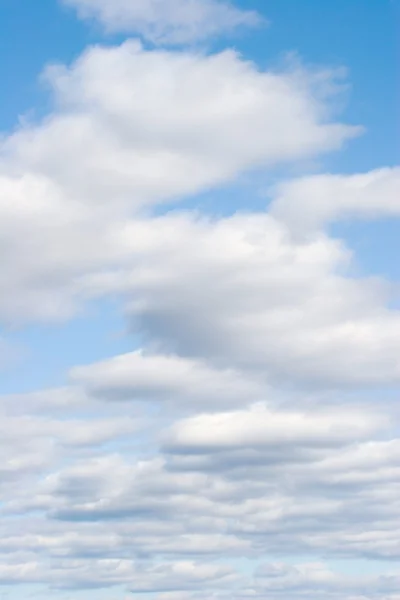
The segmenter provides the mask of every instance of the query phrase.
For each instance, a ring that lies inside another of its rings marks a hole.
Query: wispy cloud
[[[241,10],[224,0],[61,0],[67,5],[76,8],[80,17],[86,19],[97,19],[109,32],[124,32],[138,35],[155,44],[178,45],[191,44],[221,35],[229,34],[241,27],[253,27],[261,24],[263,20],[257,12]]]

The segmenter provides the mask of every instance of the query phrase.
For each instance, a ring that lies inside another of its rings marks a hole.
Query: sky
[[[399,227],[400,207],[398,38],[400,7],[398,0],[345,1],[245,0],[230,3],[215,0],[0,0],[0,457],[0,600],[249,600],[400,600],[400,414],[398,398],[400,380]]]

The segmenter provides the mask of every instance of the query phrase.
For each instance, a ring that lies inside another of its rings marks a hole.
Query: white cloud
[[[334,599],[363,600],[377,598],[394,599],[400,582],[399,573],[393,572],[384,578],[368,574],[348,576],[337,573],[330,569],[325,563],[314,563],[295,565],[294,566],[282,563],[262,565],[256,572],[256,588],[259,594],[266,594],[273,599],[285,597],[290,592],[293,598],[302,598],[310,594],[315,598],[322,600],[326,598]],[[358,595],[360,589],[366,591],[367,595],[363,596]]]
[[[92,421],[86,427],[78,421],[14,418],[3,426],[15,438],[16,428],[31,445],[34,440],[58,439],[57,463],[39,477],[31,466],[29,479],[19,477],[12,488],[4,491],[2,507],[15,516],[12,520],[2,519],[0,531],[0,552],[5,576],[16,582],[42,582],[60,589],[104,588],[122,585],[133,591],[178,594],[184,591],[190,598],[200,583],[204,597],[248,597],[262,598],[266,595],[310,594],[318,583],[321,596],[341,599],[362,589],[361,579],[339,577],[323,565],[271,566],[258,569],[254,578],[247,580],[230,565],[245,556],[255,565],[261,555],[323,553],[328,556],[396,558],[400,556],[397,453],[399,441],[367,441],[379,434],[377,417],[371,410],[301,411],[275,408],[274,412],[261,406],[232,413],[211,414],[176,422],[171,432],[185,432],[186,438],[177,440],[164,456],[150,446],[144,459],[119,449],[82,450],[82,432],[91,443],[99,443],[106,429]],[[372,599],[394,592],[396,579],[370,578]],[[116,436],[127,430],[128,423],[121,418]],[[225,567],[215,562],[223,554]],[[360,471],[375,476],[360,478]],[[196,464],[193,459],[209,458]]]
[[[246,170],[299,159],[338,147],[359,130],[327,119],[325,100],[315,100],[316,74],[305,72],[263,72],[231,51],[209,56],[194,53],[146,52],[137,42],[128,42],[118,47],[89,49],[71,68],[54,67],[48,71],[48,79],[56,94],[56,111],[39,125],[25,126],[2,142],[0,157],[0,233],[7,261],[0,276],[0,316],[9,322],[27,319],[54,320],[72,316],[92,292],[81,280],[89,274],[123,267],[129,257],[127,217],[138,210],[164,202],[179,201],[184,197],[233,180]]]
[[[111,442],[131,435],[139,429],[140,422],[128,416],[117,418],[109,417],[105,419],[92,418],[90,419],[52,418],[48,415],[39,417],[31,415],[8,415],[6,411],[2,416],[0,430],[1,437],[0,448],[1,463],[0,468],[1,477],[0,494],[3,499],[18,490],[26,477],[32,483],[32,479],[54,466],[67,450],[71,456],[79,456],[87,450],[106,445]],[[2,401],[1,408],[5,408]],[[25,404],[25,411],[29,410]]]
[[[389,292],[383,281],[349,278],[345,272],[351,256],[343,245],[321,233],[306,239],[294,240],[285,225],[265,214],[255,213],[218,219],[198,219],[189,215],[172,215],[150,220],[134,221],[128,224],[124,235],[132,253],[132,268],[91,278],[91,288],[126,293],[133,328],[141,332],[150,344],[163,350],[197,358],[223,366],[257,369],[273,380],[324,386],[386,384],[396,382],[400,375],[398,344],[400,323],[398,311],[386,308]]]
[[[345,244],[328,236],[324,225],[347,214],[361,216],[397,215],[397,168],[350,177],[322,175],[281,184],[270,211],[213,218],[183,211],[154,216],[152,208],[236,180],[242,173],[303,159],[339,147],[360,130],[333,121],[325,88],[335,87],[335,74],[304,71],[263,71],[231,51],[209,56],[192,52],[146,51],[135,41],[117,47],[89,49],[72,67],[50,67],[46,75],[55,95],[55,110],[43,123],[24,127],[2,141],[0,165],[0,243],[4,259],[0,272],[0,319],[6,323],[70,318],[90,300],[109,295],[121,297],[132,330],[141,334],[143,349],[71,370],[71,387],[0,398],[1,465],[0,582],[41,582],[56,595],[117,587],[165,600],[223,600],[307,598],[342,600],[396,600],[398,575],[369,577],[367,591],[361,578],[334,573],[327,564],[298,562],[299,555],[355,559],[399,560],[400,544],[398,410],[380,394],[384,386],[397,386],[400,378],[400,315],[388,306],[389,287],[385,281],[351,278],[347,269],[352,257]],[[145,27],[140,33],[165,40],[165,15],[154,23],[151,3],[143,4]],[[294,564],[270,564],[249,575],[261,558],[284,556]],[[192,41],[201,20],[188,15]],[[115,17],[119,4],[102,5]],[[223,15],[242,15],[225,6]]]
[[[244,376],[232,370],[218,370],[198,361],[173,356],[153,355],[137,351],[87,366],[74,368],[71,372],[72,380],[81,384],[89,394],[108,400],[165,401],[186,408],[204,406],[210,407],[225,405],[229,407],[236,403],[247,403],[261,398],[269,392],[265,385]]]
[[[319,413],[314,411],[310,414],[285,411],[275,412],[262,405],[256,405],[252,410],[210,415],[199,415],[176,423],[167,435],[167,448],[174,451],[201,452],[233,448],[250,448],[292,444],[308,447],[324,447],[370,435],[376,428],[379,421],[376,416],[360,412],[352,413],[350,409],[335,412]]]
[[[63,3],[76,9],[80,17],[86,19],[96,19],[110,32],[121,32],[139,35],[153,43],[161,45],[173,45],[190,44],[233,32],[240,27],[252,27],[261,23],[262,19],[255,11],[238,9],[226,0],[62,0]]]
[[[400,200],[398,191],[400,186],[400,171],[398,167],[375,170],[367,173],[346,176],[342,175],[324,175],[311,176],[280,185],[276,191],[276,197],[271,209],[273,215],[287,223],[295,233],[307,233],[318,230],[333,221],[358,218],[363,219],[373,219],[400,216]]]
[[[58,111],[38,127],[26,127],[4,142],[4,153],[25,171],[33,170],[49,176],[72,194],[72,199],[82,199],[99,210],[107,199],[115,204],[118,199],[128,202],[130,207],[178,198],[233,179],[246,169],[304,158],[317,153],[339,148],[344,141],[359,133],[361,129],[335,122],[326,114],[329,101],[325,96],[326,79],[334,86],[336,73],[325,73],[321,82],[318,73],[289,69],[283,72],[263,71],[231,50],[209,56],[188,52],[145,51],[137,41],[128,41],[117,47],[92,47],[71,68],[53,67],[47,70],[47,78],[56,95]]]

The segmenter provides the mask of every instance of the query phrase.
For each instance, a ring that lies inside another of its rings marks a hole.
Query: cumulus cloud
[[[90,284],[100,290],[111,289],[125,294],[132,327],[144,334],[155,347],[219,364],[261,370],[274,380],[328,386],[346,384],[385,384],[396,381],[400,374],[397,345],[400,322],[398,311],[388,309],[389,291],[383,281],[349,278],[346,271],[350,256],[345,246],[321,232],[310,238],[294,241],[287,227],[267,214],[255,213],[218,219],[199,219],[189,216],[169,215],[151,221],[133,222],[125,229],[132,251],[141,257],[139,268],[93,278]]]
[[[45,582],[59,589],[105,588],[124,584],[130,591],[177,594],[185,592],[190,598],[200,584],[203,594],[223,598],[228,592],[244,598],[250,593],[253,597],[299,595],[317,592],[323,597],[351,598],[362,589],[362,578],[339,577],[323,565],[268,565],[259,567],[251,580],[228,565],[244,556],[256,563],[267,554],[320,554],[345,557],[391,559],[400,556],[398,494],[398,440],[370,442],[369,438],[381,435],[374,414],[365,410],[349,419],[349,411],[333,414],[288,415],[286,410],[276,410],[274,415],[259,407],[236,413],[195,417],[173,425],[170,435],[175,433],[175,444],[166,447],[166,454],[157,454],[152,448],[148,457],[139,458],[132,452],[96,450],[96,456],[71,454],[70,443],[82,442],[74,430],[42,423],[34,436],[47,436],[53,429],[58,437],[64,435],[66,453],[59,456],[49,472],[38,478],[32,470],[28,489],[9,490],[3,497],[3,510],[15,517],[11,520],[2,519],[0,553],[15,582]],[[396,591],[396,577],[371,578],[369,589],[374,599]],[[205,425],[200,438],[188,430],[194,422]],[[184,427],[189,441],[176,438]],[[222,552],[226,566],[215,562]],[[226,433],[227,421],[235,426]],[[237,431],[239,420],[244,427]]]
[[[342,412],[322,414],[315,413],[305,414],[286,411],[274,412],[259,404],[249,411],[239,411],[231,413],[195,416],[175,424],[169,433],[167,447],[176,451],[203,452],[221,449],[271,446],[290,443],[309,446],[334,445],[348,439],[352,440],[370,435],[377,425],[377,417],[359,412],[354,414],[348,409]]]
[[[19,429],[32,450],[36,441],[57,440],[58,454],[52,456],[51,471],[38,477],[31,463],[28,489],[4,490],[3,503],[8,514],[24,514],[26,537],[20,540],[12,529],[16,523],[4,523],[0,551],[18,553],[23,548],[34,557],[40,554],[81,559],[88,554],[115,559],[134,555],[145,563],[165,555],[176,561],[183,555],[217,557],[221,551],[227,559],[243,555],[253,560],[266,552],[319,552],[357,556],[396,557],[400,552],[397,535],[400,523],[397,502],[399,465],[397,456],[398,440],[385,441],[378,438],[391,432],[370,409],[337,410],[304,413],[258,406],[232,413],[206,414],[177,421],[169,430],[162,453],[157,453],[152,445],[140,445],[128,452],[115,446],[107,451],[102,445],[106,439],[130,432],[137,439],[139,432],[125,419],[109,424],[108,432],[102,424],[54,423],[20,417]],[[95,452],[82,453],[82,448],[89,444],[89,448],[101,445]],[[10,422],[6,427],[11,433],[17,429]],[[14,444],[19,445],[21,438],[14,436]]]
[[[87,393],[106,400],[166,401],[187,409],[192,403],[197,408],[204,405],[210,407],[224,405],[230,407],[234,404],[259,399],[269,392],[267,387],[260,382],[232,370],[218,370],[202,362],[176,356],[144,354],[141,350],[87,366],[73,368],[70,374],[72,380],[82,385]]]
[[[50,66],[45,75],[54,97],[54,111],[40,123],[25,125],[0,141],[0,242],[3,259],[0,271],[0,321],[5,324],[68,320],[93,300],[110,296],[120,298],[130,330],[141,337],[141,349],[71,369],[66,387],[0,397],[0,514],[0,583],[40,583],[57,596],[103,589],[160,600],[300,599],[397,600],[399,576],[381,565],[400,558],[399,462],[398,411],[384,393],[397,388],[400,377],[400,315],[391,303],[389,282],[351,276],[352,255],[344,242],[330,237],[327,226],[334,218],[398,216],[398,168],[348,176],[323,174],[282,181],[273,189],[270,208],[219,217],[165,207],[237,180],[243,174],[301,161],[341,147],[361,129],[338,122],[331,113],[331,92],[337,92],[336,73],[303,69],[263,70],[231,50],[210,55],[192,51],[146,50],[138,41],[128,41],[118,46],[89,48],[72,66]],[[155,43],[190,43],[254,20],[254,15],[217,2],[102,2],[70,1],[84,17],[96,17],[112,30],[128,29]],[[377,562],[382,575],[364,577],[339,573],[328,563],[340,559]]]
[[[44,473],[67,454],[77,457],[86,451],[106,446],[110,442],[132,435],[140,426],[140,421],[129,416],[117,418],[108,416],[108,419],[90,418],[68,418],[64,417],[52,418],[48,413],[45,417],[29,414],[10,415],[2,414],[0,431],[1,435],[0,449],[1,463],[0,470],[1,476],[0,495],[3,500],[11,494],[17,495],[23,481],[30,481],[32,486],[32,479]],[[2,402],[1,409],[7,405]]]
[[[32,319],[53,320],[70,318],[88,298],[96,294],[85,281],[86,276],[113,268],[118,272],[130,258],[131,231],[127,217],[164,202],[177,202],[185,197],[234,180],[243,172],[277,163],[291,161],[336,148],[358,132],[357,128],[337,123],[327,117],[325,99],[316,100],[315,91],[319,86],[315,73],[262,71],[230,50],[211,56],[187,52],[146,51],[136,42],[128,41],[119,47],[91,47],[71,68],[55,67],[48,70],[48,79],[56,97],[56,109],[39,125],[26,125],[2,141],[0,155],[0,233],[7,260],[0,277],[0,319],[15,322]]]
[[[373,219],[400,216],[400,203],[398,191],[400,184],[400,171],[398,167],[374,170],[368,173],[349,175],[320,175],[306,177],[280,185],[275,191],[276,197],[271,209],[272,214],[287,223],[295,233],[308,233],[320,229],[333,221],[355,219]]]
[[[336,72],[326,73],[321,80],[317,72],[289,68],[285,71],[263,71],[231,50],[212,55],[190,52],[145,51],[137,41],[127,41],[118,47],[91,47],[71,67],[53,66],[47,70],[47,79],[56,97],[57,111],[38,127],[25,127],[3,143],[3,155],[26,172],[32,170],[50,177],[72,193],[72,199],[81,198],[99,208],[108,199],[116,209],[117,199],[125,200],[131,207],[178,198],[233,179],[246,169],[305,158],[320,152],[340,148],[343,142],[359,134],[360,128],[336,122],[329,114],[329,99],[325,92],[327,79],[335,88]]]
[[[96,19],[110,32],[120,32],[136,34],[157,45],[184,45],[198,42],[224,34],[233,32],[240,27],[252,27],[260,24],[263,19],[255,11],[238,9],[226,0],[62,0],[65,5],[75,8],[82,19]]]

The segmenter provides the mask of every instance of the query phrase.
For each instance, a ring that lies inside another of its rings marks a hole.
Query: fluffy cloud
[[[104,588],[122,585],[135,592],[187,594],[188,599],[201,582],[202,591],[219,599],[230,591],[231,597],[275,597],[316,592],[334,598],[350,597],[362,589],[361,579],[337,577],[324,566],[313,565],[260,567],[251,581],[229,566],[243,556],[256,564],[262,555],[322,553],[327,556],[393,558],[400,556],[398,493],[398,439],[369,441],[370,437],[381,436],[376,417],[369,409],[315,412],[291,414],[285,409],[268,410],[259,406],[235,413],[210,414],[178,421],[170,430],[164,456],[147,444],[146,456],[136,457],[143,449],[143,442],[126,448],[102,448],[82,454],[82,443],[99,444],[103,439],[102,424],[87,423],[80,434],[78,424],[20,417],[19,431],[30,443],[53,436],[59,446],[56,464],[40,475],[30,466],[30,479],[16,478],[14,487],[3,494],[3,509],[15,518],[2,520],[0,549],[5,571],[4,578],[16,582],[44,582],[60,589]],[[368,599],[395,592],[396,578],[371,578]],[[130,427],[121,419],[117,436]],[[222,552],[227,567],[215,562]],[[4,426],[11,434],[16,429],[10,422]],[[201,440],[196,432],[202,424]]]
[[[92,293],[82,278],[112,267],[118,271],[129,259],[127,215],[164,202],[172,202],[233,180],[246,170],[304,158],[319,152],[337,148],[360,130],[330,120],[325,88],[336,79],[334,74],[289,70],[285,72],[262,71],[230,50],[211,56],[186,52],[145,51],[137,42],[128,41],[120,46],[90,48],[71,68],[53,67],[47,71],[47,78],[55,95],[55,110],[42,124],[25,126],[2,140],[0,156],[0,233],[7,260],[0,277],[0,318],[9,322],[27,319],[52,320],[70,317]]]
[[[167,44],[177,45],[195,43],[220,34],[229,33],[242,26],[254,26],[260,23],[261,17],[254,11],[247,11],[239,10],[225,0],[63,0],[64,4],[75,8],[81,18],[97,19],[108,31],[137,34],[153,43],[163,45]]]
[[[88,393],[107,400],[165,401],[179,405],[187,410],[192,402],[196,408],[204,405],[210,407],[224,405],[230,407],[234,404],[259,399],[268,392],[264,383],[252,380],[232,370],[218,370],[200,362],[175,356],[152,355],[138,351],[115,357],[109,360],[84,367],[74,368],[71,372],[71,379],[81,384]]]
[[[68,463],[58,468],[53,463],[48,474],[41,469],[41,477],[30,464],[29,489],[6,490],[3,500],[7,512],[25,515],[27,536],[18,547],[18,538],[6,524],[2,536],[7,551],[18,552],[23,548],[37,557],[37,552],[56,557],[62,552],[71,559],[94,553],[112,558],[136,555],[141,561],[166,556],[178,560],[183,555],[216,557],[222,550],[227,559],[242,555],[253,559],[268,552],[319,552],[358,556],[396,557],[400,552],[397,535],[400,525],[400,516],[397,505],[399,468],[397,439],[386,441],[378,438],[392,433],[368,408],[299,412],[257,406],[233,413],[205,414],[176,422],[165,435],[164,453],[157,453],[153,442],[140,440],[136,431],[128,452],[122,447],[100,448],[105,440],[134,430],[127,419],[109,423],[107,433],[101,422],[83,423],[80,431],[78,422],[52,422],[19,417],[20,438],[14,436],[14,444],[20,444],[21,435],[31,444],[58,439],[57,461],[68,459]],[[38,512],[43,515],[37,524],[29,521]],[[89,454],[82,453],[82,447],[89,444]],[[7,428],[10,433],[16,429],[9,421]],[[70,523],[67,537],[64,522]]]
[[[276,196],[271,211],[276,217],[286,222],[295,233],[308,233],[317,230],[335,220],[360,218],[365,219],[371,219],[400,216],[400,203],[398,191],[400,184],[400,169],[396,167],[380,169],[363,174],[349,175],[322,175],[306,177],[281,185],[275,190]]]
[[[40,417],[32,414],[11,416],[3,413],[1,423],[1,435],[0,452],[1,460],[0,471],[1,475],[0,496],[3,501],[11,495],[17,497],[22,485],[22,491],[29,480],[31,486],[34,480],[49,469],[54,468],[55,464],[67,454],[72,458],[105,446],[109,443],[131,435],[139,428],[140,422],[129,416],[117,418],[110,416],[106,419],[86,418],[52,418],[48,415]]]
[[[262,405],[256,405],[252,410],[221,414],[195,416],[175,424],[169,433],[167,447],[176,451],[182,450],[188,452],[204,452],[221,449],[263,447],[292,444],[309,446],[313,447],[334,445],[347,439],[353,440],[360,436],[369,436],[377,425],[377,417],[359,412],[354,414],[350,410],[334,413],[320,413],[304,414],[286,411],[275,412]]]
[[[210,56],[188,52],[145,51],[137,41],[128,41],[117,47],[92,47],[70,68],[55,66],[47,70],[47,77],[56,97],[57,111],[40,126],[24,128],[3,143],[3,153],[18,173],[18,166],[25,173],[32,170],[49,176],[71,194],[69,201],[79,198],[99,210],[106,201],[112,202],[115,212],[117,200],[128,202],[130,207],[178,198],[233,179],[245,169],[304,158],[320,152],[339,148],[344,141],[359,133],[359,128],[335,122],[329,117],[329,87],[335,88],[336,73],[310,72],[296,68],[285,71],[263,71],[230,50]]]
[[[139,268],[106,274],[91,280],[91,285],[101,290],[112,289],[126,294],[133,327],[140,331],[156,347],[183,355],[195,356],[224,366],[258,369],[274,380],[328,386],[347,384],[385,384],[397,381],[400,373],[398,346],[400,321],[398,311],[386,308],[389,290],[378,280],[356,280],[345,275],[350,255],[344,246],[322,233],[304,240],[294,241],[287,227],[267,214],[254,213],[213,220],[173,215],[127,225],[126,233],[132,252],[141,257]]]
[[[33,232],[27,231],[29,219],[22,215],[7,230],[8,260],[3,273],[4,278],[0,306],[3,318],[16,319],[31,317],[46,319],[68,316],[86,300],[108,294],[120,293],[125,297],[132,324],[157,349],[216,363],[226,369],[244,368],[261,369],[269,378],[328,386],[347,384],[389,384],[397,381],[400,374],[399,358],[400,320],[397,311],[388,309],[389,289],[379,280],[357,280],[345,276],[350,255],[343,245],[321,233],[304,240],[293,240],[287,227],[267,214],[240,215],[219,219],[201,219],[186,214],[108,223],[107,219],[89,222],[73,218],[64,225],[63,213],[54,211],[55,218],[44,221],[41,213]]]
[[[217,217],[182,210],[169,212],[165,206],[236,180],[244,173],[299,161],[339,147],[361,130],[335,121],[331,112],[332,91],[337,91],[336,73],[298,69],[264,71],[231,50],[212,55],[193,52],[146,51],[136,40],[114,47],[91,47],[70,67],[52,66],[45,75],[54,95],[54,111],[43,122],[24,126],[0,142],[0,243],[3,257],[0,273],[0,319],[4,324],[68,319],[92,300],[108,296],[121,298],[130,329],[141,337],[142,349],[71,369],[66,388],[0,397],[1,476],[0,582],[43,584],[55,596],[112,588],[116,600],[120,590],[162,600],[293,599],[398,600],[399,577],[381,564],[400,558],[399,462],[398,413],[385,388],[398,386],[400,375],[400,315],[391,306],[388,282],[350,277],[352,256],[344,242],[330,238],[326,224],[347,216],[374,217],[398,214],[398,168],[350,176],[317,175],[280,183],[273,191],[270,209]],[[128,28],[157,43],[190,43],[254,19],[253,15],[216,2],[102,2],[69,1],[85,16],[95,16],[111,29]],[[380,561],[381,576],[341,575],[320,558]]]

